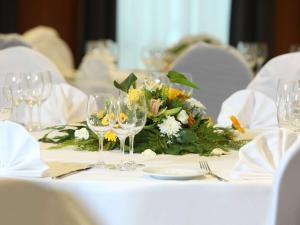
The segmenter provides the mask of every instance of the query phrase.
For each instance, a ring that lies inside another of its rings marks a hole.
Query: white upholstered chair
[[[268,225],[296,225],[300,224],[300,181],[299,177],[300,165],[300,148],[286,153],[286,155],[279,165],[274,178],[273,185],[272,201],[271,204],[269,219],[267,222]]]
[[[23,34],[23,38],[32,46],[32,48],[38,51],[43,54],[48,58],[56,65],[63,76],[68,79],[73,79],[74,74],[75,70],[74,65],[74,58],[72,52],[70,48],[65,41],[61,38],[59,34],[54,28],[45,26],[37,26],[27,31]]]
[[[208,114],[216,119],[221,107],[223,101],[236,91],[246,88],[252,77],[251,72],[243,58],[238,52],[238,51],[230,47],[222,46],[214,46],[202,43],[199,43],[192,46],[180,55],[171,67],[171,69],[177,71],[189,74],[191,74],[194,82],[198,84],[201,90],[199,91],[194,90],[194,97],[206,105]]]
[[[42,183],[26,181],[24,180],[0,179],[0,212],[1,224],[10,225],[89,225],[99,225],[101,222],[95,222],[80,203],[66,193],[49,187],[43,186]]]
[[[264,65],[262,69],[258,73],[255,78],[251,81],[247,88],[248,89],[259,91],[272,98],[275,102],[276,98],[277,84],[279,79],[284,79],[289,80],[300,79],[300,52],[290,53],[278,56],[272,59]]]

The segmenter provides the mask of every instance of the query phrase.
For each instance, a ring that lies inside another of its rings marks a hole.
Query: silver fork
[[[220,181],[225,182],[229,181],[219,176],[214,173],[213,173],[208,164],[206,161],[199,161],[200,168],[206,171],[207,171],[208,174],[214,177]]]

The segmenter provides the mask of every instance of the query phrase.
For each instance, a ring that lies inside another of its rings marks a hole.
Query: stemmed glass
[[[125,151],[125,141],[128,136],[133,129],[136,123],[136,110],[135,106],[129,97],[127,93],[123,92],[119,92],[119,96],[114,108],[114,114],[115,116],[113,120],[111,120],[111,124],[112,130],[118,137],[120,141],[120,150],[122,151],[123,157],[123,158],[120,164],[120,170],[126,170],[130,169],[126,166]]]
[[[23,102],[23,92],[21,84],[22,78],[21,74],[19,73],[7,73],[5,76],[5,83],[7,86],[3,91],[5,96],[12,101],[12,117],[11,119],[16,122],[19,122],[18,113],[18,109],[19,105]]]
[[[88,100],[87,107],[87,117],[86,119],[88,127],[98,136],[99,140],[99,149],[100,159],[98,163],[96,164],[99,166],[105,166],[105,164],[103,160],[102,161],[103,153],[103,146],[104,136],[111,128],[110,126],[111,122],[110,122],[114,117],[113,112],[114,100],[115,102],[113,95],[105,93],[95,93],[97,94],[90,95]]]
[[[43,84],[44,85],[43,92],[37,104],[38,108],[38,129],[42,129],[41,116],[41,109],[42,105],[49,97],[52,91],[52,81],[51,72],[49,71],[44,71],[39,73],[42,78]]]
[[[135,109],[135,113],[136,119],[135,124],[129,135],[129,141],[130,159],[128,163],[127,161],[127,165],[132,169],[134,169],[139,166],[134,160],[134,139],[135,135],[139,133],[144,127],[146,123],[147,117],[147,111],[148,111],[146,103],[145,95],[140,91],[136,91],[133,101],[133,102]]]
[[[279,127],[281,127],[288,128],[290,124],[289,123],[289,114],[288,112],[289,110],[290,96],[291,98],[290,94],[293,90],[294,82],[292,81],[282,80],[278,80],[277,87],[276,106],[277,104],[277,119]]]
[[[11,89],[7,86],[0,86],[1,93],[0,98],[0,121],[4,121],[9,119],[12,107]]]
[[[35,127],[33,125],[33,106],[37,104],[39,102],[43,92],[44,87],[42,77],[39,73],[31,72],[33,73],[23,73],[21,79],[22,94],[25,102],[28,105],[29,109],[29,123],[27,124],[27,128],[29,131],[33,131]]]
[[[299,132],[300,130],[300,80],[297,80],[293,82],[292,87],[292,91],[290,91],[288,95],[287,108],[287,115],[289,127],[290,126],[294,131]]]

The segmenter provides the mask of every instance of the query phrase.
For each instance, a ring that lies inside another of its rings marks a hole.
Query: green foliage
[[[120,83],[119,83],[116,81],[114,81],[114,85],[116,88],[121,90],[127,93],[129,91],[130,87],[134,85],[137,79],[136,75],[133,73],[131,73],[125,80]]]
[[[174,71],[170,71],[167,75],[168,79],[169,77],[170,82],[179,84],[194,88],[195,89],[201,90],[200,89],[197,84],[196,84],[192,82],[181,73]]]

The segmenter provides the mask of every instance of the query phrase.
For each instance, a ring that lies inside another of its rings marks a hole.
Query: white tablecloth
[[[38,182],[42,182],[46,185],[51,185],[69,192],[77,199],[104,225],[195,225],[220,225],[224,224],[237,225],[257,225],[264,224],[267,214],[271,197],[271,182],[253,181],[232,181],[223,183],[211,178],[202,178],[185,181],[156,180],[148,177],[141,171],[122,172],[95,168],[60,180],[53,180],[49,178],[39,179]],[[74,162],[93,163],[98,160],[98,152],[84,152],[68,150],[42,150],[41,155],[46,162]],[[160,155],[154,159],[142,161],[148,166],[157,165],[183,165],[198,168],[199,156],[195,155],[176,156]],[[238,158],[238,152],[232,152],[228,155],[207,158],[210,165],[220,176],[229,177],[230,172]],[[110,153],[105,157],[109,159],[118,157],[115,153]]]

